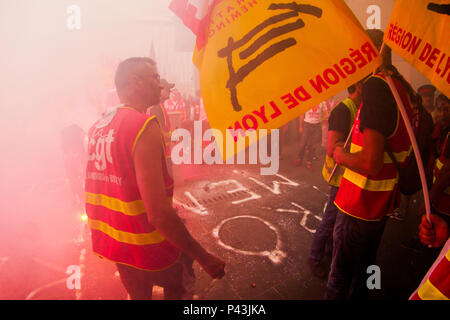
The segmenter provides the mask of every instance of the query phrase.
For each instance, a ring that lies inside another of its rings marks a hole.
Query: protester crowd
[[[321,222],[314,235],[308,260],[311,272],[317,277],[328,279],[324,298],[335,300],[353,299],[362,300],[367,299],[367,266],[375,265],[379,245],[388,219],[403,220],[412,210],[412,198],[422,200],[420,212],[423,216],[417,228],[417,236],[401,245],[419,252],[436,248],[429,263],[430,270],[416,291],[411,293],[411,299],[450,299],[449,265],[450,181],[449,172],[450,160],[450,106],[448,97],[438,93],[434,85],[426,84],[415,90],[391,63],[390,51],[386,48],[383,52],[384,64],[374,73],[348,88],[348,97],[338,102],[332,99],[322,102],[297,119],[299,132],[298,155],[291,169],[302,166],[310,169],[319,158],[325,158],[321,173],[330,187],[329,198]],[[170,155],[170,135],[176,128],[184,128],[192,133],[195,121],[204,121],[203,130],[209,127],[200,92],[194,96],[180,93],[174,84],[159,78],[156,61],[146,58],[132,58],[120,62],[115,77],[116,91],[110,92],[109,105],[120,105],[107,110],[99,121],[89,130],[88,149],[93,150],[108,144],[108,130],[114,130],[115,148],[107,153],[108,162],[107,175],[126,177],[130,180],[111,187],[99,178],[86,180],[86,209],[92,234],[93,249],[95,253],[116,263],[123,283],[132,299],[152,299],[151,288],[155,283],[164,287],[167,300],[186,298],[189,290],[185,285],[186,274],[192,275],[192,262],[196,259],[212,278],[221,278],[224,274],[225,263],[205,250],[189,233],[172,205],[173,183]],[[422,189],[417,163],[407,131],[388,83],[390,78],[398,91],[416,137],[430,194],[431,216],[428,220],[423,200]],[[74,177],[73,163],[81,159],[79,153],[67,149],[66,156],[71,180],[79,180],[79,176]],[[371,30],[369,34],[376,45],[381,46],[382,33]],[[98,171],[98,165],[93,158],[88,160],[88,171]],[[287,138],[286,126],[281,129],[281,147]],[[63,138],[67,141],[70,130],[65,130]],[[122,213],[121,219],[114,215],[117,210]],[[97,137],[105,137],[99,145]],[[74,190],[79,187],[77,183],[72,183]],[[320,145],[326,150],[323,157]],[[79,137],[79,130],[71,130]]]

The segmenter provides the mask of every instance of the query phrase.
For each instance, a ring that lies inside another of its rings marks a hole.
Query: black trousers
[[[307,161],[311,161],[314,156],[316,156],[315,150],[316,144],[320,143],[321,137],[321,123],[315,124],[311,124],[304,121],[303,124],[303,132],[300,138],[300,142],[299,149],[298,158],[303,159],[306,148],[310,151],[307,154],[308,158]]]
[[[355,218],[339,211],[337,215],[333,235],[333,255],[331,267],[326,290],[325,298],[332,300],[366,300],[368,295],[367,279],[370,275],[367,272],[367,268],[376,263],[377,252],[385,226],[387,219],[386,215],[381,221],[367,221]]]
[[[164,298],[167,300],[180,300],[188,293],[193,290],[194,282],[194,272],[192,268],[193,260],[189,257],[187,255],[181,254],[179,260],[167,269],[159,271],[147,271],[138,269],[118,263],[116,265],[120,275],[120,278],[131,299],[134,300],[151,300],[152,296],[153,286],[156,285],[164,288]]]

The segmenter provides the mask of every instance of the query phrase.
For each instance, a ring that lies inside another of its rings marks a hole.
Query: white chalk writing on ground
[[[275,175],[283,179],[288,182],[277,181],[273,181],[273,188],[272,188],[256,179],[252,177],[249,177],[250,180],[261,186],[266,189],[275,194],[281,194],[280,187],[281,184],[288,185],[295,187],[299,186],[299,184],[293,181],[292,181],[285,177],[279,174],[277,174]]]
[[[201,215],[205,215],[209,214],[208,210],[200,204],[196,198],[189,192],[185,192],[185,194],[192,202],[195,206],[196,207],[189,206],[179,201],[174,197],[173,198],[173,203],[174,203],[181,206],[183,208],[191,211],[197,214]]]
[[[291,202],[291,205],[301,210],[284,209],[280,208],[275,210],[278,212],[299,213],[299,214],[303,213],[303,216],[301,222],[300,220],[300,225],[309,232],[311,233],[315,233],[317,229],[312,229],[307,226],[308,217],[311,215],[318,220],[321,221],[322,219],[321,217],[314,214],[309,210],[306,209],[302,206],[294,202]]]
[[[242,191],[246,192],[251,196],[246,198],[239,200],[232,201],[232,204],[238,204],[251,200],[255,199],[259,199],[262,197],[246,188],[240,183],[233,179],[229,179],[231,180],[225,180],[208,184],[208,188],[210,189],[225,185],[231,184],[235,184],[237,188],[236,189],[227,191],[230,194]]]
[[[219,225],[214,228],[212,232],[213,235],[217,240],[220,246],[221,246],[228,250],[241,254],[245,255],[260,256],[266,257],[275,264],[279,264],[286,256],[285,252],[281,251],[282,245],[279,232],[274,226],[265,220],[255,216],[245,215],[237,216],[226,219],[220,222]],[[262,251],[249,251],[238,249],[226,244],[220,239],[219,234],[220,230],[224,224],[232,220],[239,219],[243,218],[248,218],[257,220],[261,222],[267,226],[271,230],[276,234],[276,242],[275,249],[271,251],[266,250]]]

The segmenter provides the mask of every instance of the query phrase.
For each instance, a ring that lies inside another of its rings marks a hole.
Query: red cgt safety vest
[[[377,221],[382,219],[386,214],[390,214],[394,208],[397,200],[398,193],[398,175],[397,170],[388,153],[384,151],[384,164],[380,173],[375,176],[361,174],[346,168],[335,201],[336,206],[345,213],[356,218],[369,221]],[[404,123],[398,110],[397,111],[397,124],[393,134],[389,137],[386,142],[391,150],[400,166],[404,166],[408,161],[412,151],[411,143]],[[350,152],[355,153],[362,150],[363,142],[363,134],[360,130],[360,117],[361,105],[358,111],[353,129]],[[407,93],[403,86],[395,79],[393,79],[395,85],[406,108],[410,120],[413,113],[407,97]],[[377,77],[385,81],[382,75],[374,75]]]
[[[434,167],[433,183],[434,183],[439,174],[440,171],[443,167],[449,160],[446,158],[444,154],[449,141],[450,131],[447,135],[442,148],[440,157],[436,160],[435,169]],[[450,215],[450,186],[447,186],[438,204],[436,209],[441,213],[448,215]]]
[[[96,122],[89,132],[88,159],[85,188],[86,210],[91,231],[93,251],[98,255],[112,261],[140,269],[153,271],[165,269],[173,264],[179,257],[180,251],[163,237],[147,220],[147,214],[137,184],[133,159],[134,148],[140,136],[150,121],[155,121],[155,117],[149,117],[130,107],[122,106],[106,114],[103,118]],[[173,194],[173,180],[169,177],[163,151],[162,156],[162,170],[166,187],[166,195],[171,201]]]

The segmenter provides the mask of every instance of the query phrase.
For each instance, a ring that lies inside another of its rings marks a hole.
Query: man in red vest
[[[163,286],[165,299],[181,299],[186,290],[183,284],[185,273],[192,270],[187,269],[190,259],[195,259],[212,278],[221,278],[224,274],[224,262],[207,252],[190,234],[172,207],[173,181],[169,174],[165,158],[164,144],[160,127],[155,117],[149,117],[144,113],[148,107],[159,103],[161,91],[160,78],[154,61],[148,58],[130,58],[120,63],[116,71],[115,80],[118,95],[122,105],[106,113],[89,131],[88,160],[85,188],[86,210],[91,231],[93,251],[98,255],[116,263],[122,282],[132,299],[151,299],[153,285]]]
[[[394,98],[383,74],[379,73],[367,79],[364,83],[362,93],[362,104],[356,116],[349,153],[341,146],[336,147],[333,156],[337,164],[346,167],[335,201],[339,211],[336,219],[333,237],[333,257],[325,295],[325,299],[366,299],[368,294],[367,280],[369,276],[367,272],[370,266],[375,265],[377,251],[385,225],[387,217],[395,207],[398,196],[398,179],[396,165],[387,152],[389,149],[399,166],[405,166],[411,154],[411,143]],[[394,83],[407,110],[408,115],[412,116],[412,111],[407,98],[414,96],[411,87],[393,76]],[[381,47],[383,32],[379,30],[367,30],[375,45]],[[389,65],[391,61],[389,50],[384,50],[383,65]]]

